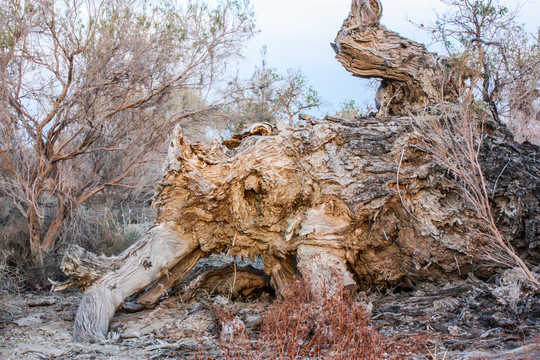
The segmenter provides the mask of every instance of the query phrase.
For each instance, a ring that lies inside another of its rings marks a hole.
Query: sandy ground
[[[131,313],[119,311],[112,322],[108,342],[103,344],[81,344],[73,342],[71,334],[74,315],[81,296],[81,292],[70,291],[53,294],[44,292],[0,295],[0,359],[145,359],[220,358],[216,351],[220,328],[215,312],[215,304],[219,304],[238,316],[248,330],[255,328],[261,323],[261,315],[272,300],[268,297],[250,302],[232,302],[222,296],[203,298],[185,304],[174,298],[165,299],[154,309]],[[405,337],[409,334],[425,334],[426,342],[422,345],[426,350],[418,359],[447,359],[522,359],[533,360],[540,359],[540,296],[531,296],[516,304],[501,304],[485,286],[467,282],[440,287],[427,285],[413,292],[389,294],[359,294],[357,299],[371,309],[373,321],[383,335]],[[429,355],[429,351],[439,354],[435,356]]]
[[[28,293],[16,295],[5,295],[0,297],[0,359],[154,359],[191,357],[201,353],[201,349],[212,347],[213,340],[218,330],[218,322],[212,305],[217,302],[225,306],[239,315],[247,326],[260,320],[259,314],[266,308],[267,302],[258,301],[246,303],[230,302],[225,297],[220,297],[183,304],[173,300],[165,301],[154,309],[134,313],[118,312],[112,322],[108,342],[103,344],[80,344],[72,341],[72,325],[76,310],[81,297],[79,292],[57,294],[45,293]]]

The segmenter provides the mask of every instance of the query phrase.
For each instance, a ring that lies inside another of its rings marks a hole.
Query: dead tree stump
[[[297,272],[314,280],[314,290],[336,282],[363,287],[409,286],[420,281],[449,281],[473,271],[480,276],[488,276],[494,264],[478,262],[475,251],[474,216],[449,177],[417,145],[419,135],[409,117],[381,117],[356,121],[328,118],[324,120],[311,119],[305,127],[278,131],[262,124],[267,131],[262,133],[256,125],[232,148],[217,144],[210,148],[187,143],[178,130],[173,135],[165,175],[156,192],[157,224],[149,234],[119,256],[105,259],[71,246],[65,257],[63,271],[86,292],[76,317],[75,338],[79,340],[105,339],[109,319],[125,298],[147,287],[138,301],[148,306],[159,300],[160,295],[182,279],[202,255],[226,251],[233,255],[251,258],[261,257],[275,288],[292,280]],[[493,193],[496,210],[505,233],[520,250],[527,251],[526,260],[539,261],[538,247],[540,216],[540,164],[531,157],[531,148],[494,136],[486,139],[482,155],[489,166],[486,172]]]

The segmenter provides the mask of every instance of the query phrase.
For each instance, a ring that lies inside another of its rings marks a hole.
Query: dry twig
[[[484,249],[489,258],[509,267],[516,265],[521,269],[529,281],[538,286],[540,284],[524,262],[515,252],[510,243],[504,239],[498,228],[493,215],[486,183],[480,162],[479,157],[483,136],[483,128],[484,118],[474,112],[474,104],[472,102],[461,104],[457,109],[451,108],[444,109],[441,116],[424,115],[423,119],[417,119],[423,133],[423,141],[427,151],[431,153],[437,163],[452,172],[455,177],[455,182],[462,191],[464,197],[476,213],[478,218],[481,222],[484,237],[487,241],[488,246]]]

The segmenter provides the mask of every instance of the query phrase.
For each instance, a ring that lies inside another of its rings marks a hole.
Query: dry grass
[[[6,250],[0,250],[0,294],[5,293],[12,293],[17,292],[21,289],[21,285],[23,281],[21,276],[16,269],[8,265],[7,260],[9,256]]]
[[[262,316],[262,326],[255,332],[247,332],[241,325],[235,328],[235,315],[221,308],[216,313],[222,325],[222,335],[218,343],[222,351],[220,358],[229,359],[373,359],[402,359],[418,352],[423,341],[419,338],[405,340],[385,339],[370,322],[370,318],[363,305],[355,302],[351,294],[342,289],[316,300],[312,295],[309,284],[304,280],[300,280],[281,290],[275,301]],[[208,358],[208,354],[199,353],[198,358]],[[228,332],[223,336],[224,331]]]
[[[58,246],[62,247],[73,243],[78,244],[90,250],[99,254],[103,253],[108,256],[115,255],[119,253],[131,245],[143,235],[153,222],[153,217],[140,209],[123,208],[115,206],[112,204],[103,203],[90,207],[86,207],[82,206],[76,209],[64,228],[58,241]]]
[[[485,243],[483,250],[486,257],[509,267],[518,266],[530,282],[538,286],[538,281],[525,264],[515,252],[511,245],[502,235],[498,228],[491,209],[490,198],[479,158],[484,133],[483,126],[488,115],[471,100],[459,105],[442,106],[439,108],[441,114],[432,115],[426,114],[417,120],[423,133],[422,141],[425,149],[431,154],[436,162],[454,175],[456,185],[461,189],[464,198],[474,211],[479,221],[480,231],[479,235]]]
[[[59,279],[64,276],[58,269],[66,246],[75,243],[99,254],[111,255],[119,253],[139,239],[153,221],[153,216],[140,207],[131,210],[129,205],[125,208],[119,208],[105,202],[96,203],[91,207],[82,206],[75,210],[63,229],[59,239],[51,250],[47,254],[43,254],[38,258],[32,255],[29,245],[30,241],[25,221],[18,212],[13,210],[13,205],[4,198],[0,198],[4,206],[0,212],[0,290],[7,292],[47,289],[49,285],[48,278]],[[49,216],[44,219],[49,222]]]

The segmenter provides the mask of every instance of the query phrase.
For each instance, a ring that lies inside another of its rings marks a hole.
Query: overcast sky
[[[361,105],[367,102],[372,103],[375,91],[366,85],[368,81],[353,77],[342,68],[329,44],[334,41],[337,32],[350,10],[351,0],[252,0],[260,33],[251,40],[246,53],[247,59],[242,72],[248,75],[261,60],[260,51],[263,45],[267,45],[267,62],[270,67],[276,68],[282,72],[289,68],[302,70],[311,84],[329,105],[322,112],[332,112],[339,108],[339,104],[345,100],[354,100]],[[383,10],[382,24],[406,37],[424,43],[430,41],[424,32],[415,28],[408,20],[409,19],[417,23],[429,23],[435,20],[435,10],[440,11],[444,10],[444,4],[438,0],[382,0]],[[528,24],[530,29],[534,29],[540,25],[540,0],[533,0],[524,4],[520,20]],[[516,1],[509,1],[508,5],[516,4]]]

